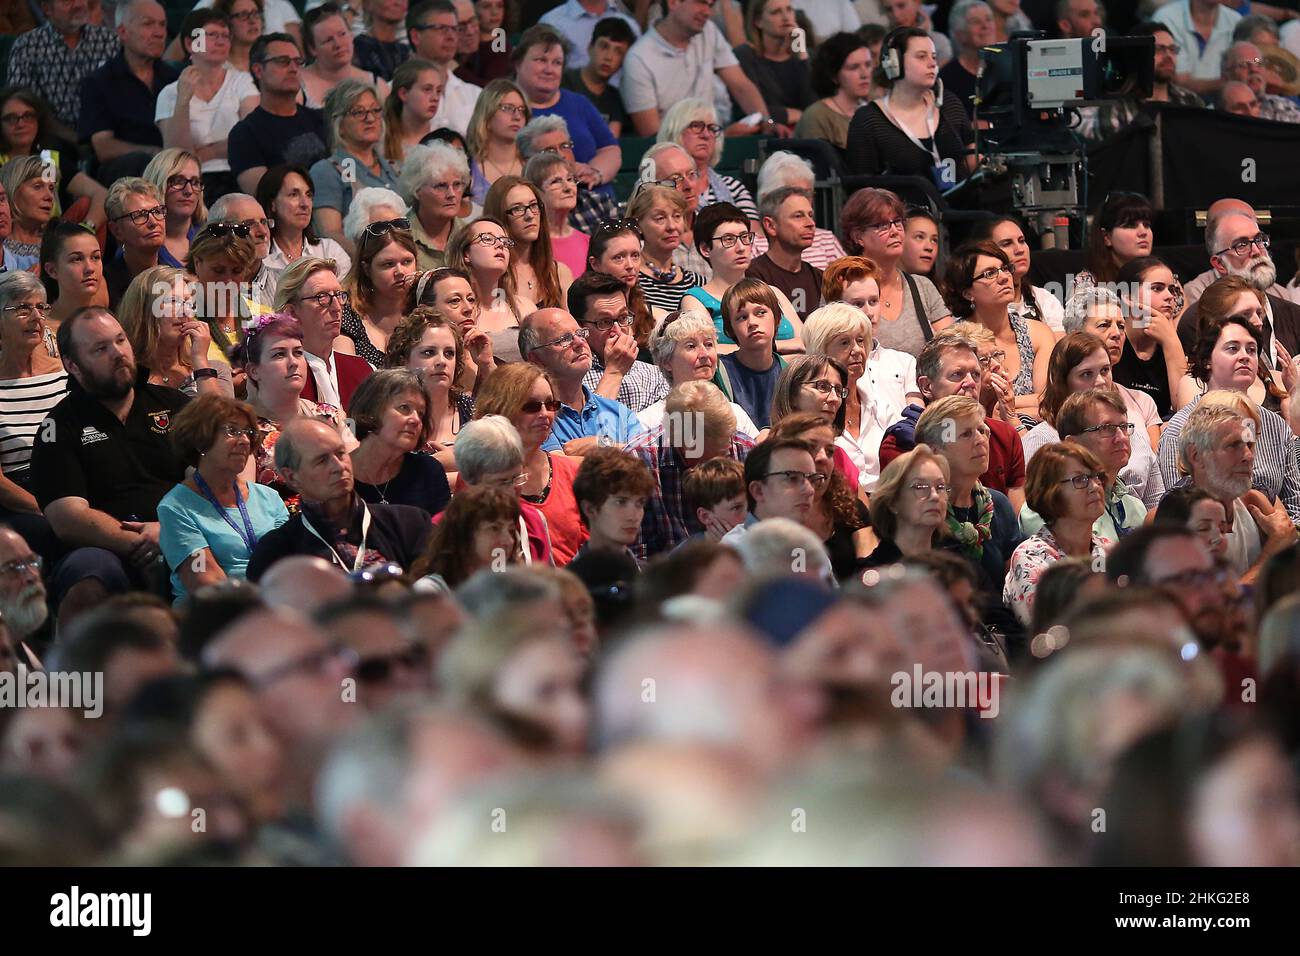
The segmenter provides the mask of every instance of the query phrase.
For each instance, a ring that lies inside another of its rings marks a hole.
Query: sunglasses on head
[[[411,226],[409,218],[402,217],[396,219],[373,222],[366,227],[365,232],[369,235],[377,238],[385,235],[393,230],[409,231]]]

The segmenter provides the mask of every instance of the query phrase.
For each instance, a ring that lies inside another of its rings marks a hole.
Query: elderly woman
[[[906,207],[895,193],[883,189],[863,188],[854,193],[841,211],[840,228],[844,246],[849,255],[866,257],[878,267],[877,281],[880,297],[879,321],[874,322],[874,335],[883,346],[917,356],[924,345],[933,335],[951,322],[951,313],[939,291],[931,281],[923,277],[909,275],[900,268],[904,247]]]
[[[510,250],[510,269],[516,289],[540,308],[563,308],[567,291],[573,280],[573,274],[565,264],[556,262],[550,239],[548,219],[544,212],[544,198],[539,186],[521,177],[503,176],[497,180],[489,190],[484,202],[484,216],[503,223],[514,244]]]
[[[181,268],[188,254],[190,242],[207,220],[208,211],[204,203],[204,183],[200,175],[200,162],[194,154],[178,148],[167,148],[156,154],[147,165],[142,177],[153,184],[163,196],[166,210],[164,246],[159,250],[159,264]]]
[[[347,215],[343,218],[343,234],[355,248],[368,227],[373,223],[398,221],[405,218],[406,201],[396,192],[384,187],[367,187],[356,191]]]
[[[1132,193],[1119,192],[1108,197],[1094,218],[1088,241],[1087,270],[1076,277],[1076,284],[1117,282],[1122,267],[1134,260],[1151,256],[1154,243],[1152,224],[1154,216],[1153,206],[1145,197]]]
[[[715,202],[729,203],[738,207],[753,221],[759,221],[757,205],[749,190],[736,178],[719,174],[713,167],[721,161],[724,145],[723,127],[719,124],[714,106],[702,100],[689,98],[675,103],[663,116],[657,138],[660,143],[675,143],[681,146],[696,164],[699,199],[697,208],[702,209]]]
[[[186,151],[197,159],[203,181],[210,189],[210,200],[238,189],[228,160],[227,137],[233,126],[257,108],[260,95],[250,74],[232,66],[228,59],[231,52],[231,25],[224,15],[210,9],[195,9],[184,18],[178,38],[190,63],[182,77],[158,92],[153,120],[161,131],[165,147]]]
[[[66,396],[69,376],[61,363],[46,353],[44,321],[50,310],[42,284],[36,277],[24,271],[0,274],[0,454],[0,514],[26,537],[30,525],[43,526],[45,537],[52,542],[53,536],[29,487],[31,452],[37,432],[47,413]]]
[[[463,153],[445,143],[435,142],[425,146],[415,146],[410,149],[401,170],[400,187],[410,204],[406,214],[411,223],[411,232],[417,248],[417,261],[421,270],[439,269],[448,265],[447,250],[454,232],[465,224],[460,218],[462,203],[469,184],[469,165]]]
[[[1040,400],[1041,422],[1021,437],[1026,465],[1040,448],[1061,440],[1057,427],[1057,417],[1067,397],[1096,388],[1113,389],[1109,354],[1103,342],[1091,333],[1069,333],[1057,343],[1051,354],[1047,378]],[[1131,416],[1126,417],[1133,437],[1129,461],[1120,476],[1148,508],[1154,508],[1165,491],[1154,449],[1150,444],[1143,420]]]
[[[118,307],[117,316],[130,341],[138,367],[148,370],[148,382],[183,391],[188,395],[219,394],[234,397],[231,370],[219,348],[214,348],[209,327],[195,316],[194,293],[183,270],[167,266],[157,266],[142,273],[131,282]]]
[[[809,44],[795,39],[797,26],[794,8],[790,0],[755,0],[749,5],[745,24],[749,42],[736,47],[735,53],[742,69],[759,90],[777,125],[792,128],[801,120],[803,110],[813,102],[816,96],[811,86],[808,53]]]
[[[671,386],[690,381],[714,382],[718,366],[716,329],[709,317],[700,312],[681,311],[670,313],[656,329],[650,340],[652,358]],[[729,401],[736,423],[736,432],[751,439],[758,435],[760,430],[741,406]],[[663,423],[666,399],[662,399],[638,412],[638,417],[648,430]]]
[[[561,156],[547,152],[531,157],[525,168],[525,178],[540,190],[554,259],[556,263],[567,268],[572,276],[581,275],[586,269],[589,247],[589,236],[570,225],[570,216],[576,207],[579,182],[575,173],[576,167]]]
[[[1198,300],[1196,318],[1199,329],[1228,315],[1245,318],[1263,337],[1267,308],[1267,296],[1239,276],[1224,276],[1209,285]],[[1277,410],[1287,391],[1279,380],[1291,378],[1294,385],[1292,363],[1283,346],[1275,338],[1271,344],[1278,350],[1278,367],[1283,371],[1280,376],[1273,368],[1266,354],[1260,353],[1260,376],[1246,392],[1253,402]],[[1175,397],[1175,407],[1179,409],[1197,395],[1202,394],[1209,388],[1208,382],[1190,372],[1180,381]]]
[[[947,460],[922,443],[893,460],[883,471],[872,495],[870,504],[871,526],[880,543],[863,563],[863,567],[880,567],[934,551],[947,536],[946,520],[950,490],[950,472]]]
[[[1271,501],[1279,499],[1293,518],[1300,519],[1300,474],[1293,448],[1294,441],[1290,428],[1280,415],[1249,400],[1249,390],[1259,376],[1260,333],[1246,318],[1228,315],[1202,325],[1190,366],[1195,377],[1207,383],[1210,393],[1219,390],[1238,393],[1260,420],[1254,451],[1253,485]],[[1179,434],[1186,420],[1206,395],[1198,395],[1176,413],[1162,429],[1158,451],[1160,470],[1167,487],[1173,487],[1180,477],[1178,463]]]
[[[759,203],[766,196],[782,188],[798,188],[813,194],[815,183],[815,173],[813,167],[806,159],[786,151],[771,153],[759,169],[757,180],[757,195]],[[818,269],[825,270],[847,254],[832,231],[816,226],[813,243],[801,255],[802,260]],[[769,247],[766,235],[761,228],[755,231],[753,253],[755,258],[766,253]]]
[[[436,458],[423,453],[428,437],[428,400],[420,376],[409,369],[392,368],[376,371],[357,387],[347,411],[360,444],[351,454],[356,491],[367,503],[404,504],[418,507],[431,514],[437,514],[445,508],[451,496],[446,470]]]
[[[353,65],[354,51],[354,35],[340,6],[332,2],[327,2],[307,11],[303,18],[302,37],[304,53],[311,62],[301,72],[305,104],[309,108],[321,109],[330,91],[343,81],[348,79],[373,84],[382,96],[388,95],[388,83],[372,72]]]
[[[97,227],[108,221],[104,206],[107,190],[79,168],[79,151],[75,143],[61,135],[49,107],[40,96],[27,89],[11,87],[0,92],[0,115],[7,118],[0,126],[0,166],[20,157],[50,158],[56,172],[57,193],[53,213],[54,217],[84,209],[77,217]]]
[[[482,204],[491,185],[502,176],[523,174],[523,159],[516,141],[516,135],[531,118],[531,113],[521,89],[508,79],[498,79],[490,82],[477,97],[467,130],[467,146],[470,159],[471,178],[470,194],[475,203]]]
[[[1032,322],[1009,309],[1015,294],[1014,271],[1009,257],[999,246],[990,241],[964,243],[955,250],[946,269],[946,297],[953,316],[975,322],[993,331],[998,349],[1006,353],[1001,365],[1011,383],[1014,400],[1014,411],[1024,418],[1036,420],[1039,416],[1039,396],[1046,383],[1047,369],[1056,340],[1051,330],[1042,322]]]
[[[488,485],[467,488],[459,492],[441,516],[424,555],[414,566],[411,573],[420,591],[449,594],[480,570],[502,570],[504,566],[523,563],[524,548],[521,527],[522,522],[520,501],[509,489]]]
[[[1026,319],[1036,319],[1044,323],[1059,337],[1064,334],[1063,321],[1063,306],[1058,298],[1046,290],[1032,285],[1027,278],[1031,265],[1031,252],[1020,220],[1016,216],[1008,215],[979,222],[972,236],[974,239],[991,241],[1006,253],[1013,268],[1014,297],[1009,307],[1010,312]]]
[[[518,432],[506,417],[499,415],[488,415],[465,424],[457,435],[455,449],[459,474],[457,485],[465,488],[494,487],[517,494],[528,478],[524,468],[524,449]],[[527,501],[519,500],[520,537],[529,545],[523,550],[524,563],[554,564],[548,521],[541,510]]]
[[[332,155],[315,163],[309,171],[316,191],[314,215],[319,232],[350,248],[343,230],[343,219],[347,215],[354,193],[364,187],[398,188],[398,173],[378,149],[384,134],[383,109],[374,85],[350,79],[339,83],[327,96],[324,109]]]
[[[260,537],[289,520],[289,513],[281,497],[271,488],[242,478],[258,437],[257,422],[251,407],[226,396],[204,395],[184,408],[173,420],[168,434],[179,458],[194,471],[164,496],[158,507],[161,551],[171,572],[171,582],[176,604],[201,587],[243,577],[250,557]]]
[[[837,443],[844,430],[845,414],[845,400],[849,393],[847,370],[840,362],[824,355],[795,356],[783,370],[777,384],[772,403],[769,432],[755,437],[760,441],[775,431],[781,420],[793,414],[804,413],[816,415],[832,429],[834,439],[833,457],[836,470],[850,482],[856,495],[860,480],[859,472],[850,455]]]
[[[5,268],[11,271],[26,271],[38,264],[42,237],[52,218],[56,199],[55,182],[46,176],[46,162],[39,156],[27,156],[13,159],[0,168],[0,186],[8,197],[12,221],[12,231],[3,241]]]
[[[448,261],[453,266],[464,270],[470,277],[473,292],[479,311],[477,326],[490,336],[494,356],[501,362],[517,362],[522,360],[518,344],[519,325],[523,317],[536,309],[536,303],[517,289],[514,274],[510,268],[510,257],[514,244],[502,222],[486,217],[482,217],[469,223],[454,234],[448,250]]]
[[[511,363],[496,370],[476,397],[475,416],[502,415],[515,427],[523,444],[525,481],[519,486],[518,493],[523,500],[538,507],[547,518],[556,565],[562,566],[569,563],[588,535],[582,524],[572,487],[581,459],[543,450],[542,446],[549,437],[559,406],[551,383],[541,367],[527,363]]]
[[[678,190],[667,186],[642,184],[627,205],[626,218],[637,224],[643,242],[638,283],[646,298],[652,305],[670,312],[680,309],[682,297],[693,288],[700,287],[705,280],[697,273],[680,268],[674,261],[674,255],[682,242],[687,227],[688,202]]]
[[[341,244],[332,238],[319,236],[312,225],[315,189],[309,171],[301,165],[279,165],[269,168],[259,182],[256,198],[271,220],[271,236],[270,251],[263,261],[266,268],[280,272],[293,262],[303,258],[333,259],[340,275],[346,275],[351,267],[351,257]]]
[[[409,219],[399,218],[374,222],[366,227],[356,247],[356,257],[343,285],[351,301],[345,309],[336,350],[356,354],[377,368],[381,365],[389,336],[405,314],[409,285],[417,273],[417,251],[409,229]]]
[[[841,150],[846,148],[850,123],[857,110],[867,101],[871,88],[874,61],[869,43],[856,33],[838,33],[824,39],[817,47],[811,61],[810,78],[813,91],[820,98],[805,109],[794,130],[794,137],[802,139],[822,139]]]
[[[1106,549],[1113,543],[1093,534],[1093,526],[1104,510],[1105,471],[1099,460],[1083,446],[1070,442],[1045,445],[1028,465],[1026,484],[1027,505],[1044,520],[1044,526],[1016,547],[1012,555],[1003,591],[1003,600],[1025,626],[1030,623],[1039,578],[1050,565],[1065,558],[1089,558],[1098,574],[1104,570]]]
[[[561,88],[567,41],[552,27],[540,23],[525,31],[511,54],[515,67],[515,79],[533,116],[558,115],[564,118],[572,140],[577,176],[588,188],[612,191],[610,186],[622,164],[622,152],[617,140],[591,101],[581,94]]]
[[[108,305],[108,293],[103,274],[102,250],[94,232],[79,224],[58,222],[46,230],[41,243],[40,274],[48,293],[53,299],[53,307],[46,323],[46,352],[53,357],[58,357],[55,335],[60,324],[75,311],[89,305]]]

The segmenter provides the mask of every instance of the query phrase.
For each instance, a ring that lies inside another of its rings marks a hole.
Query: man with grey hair
[[[260,538],[248,564],[247,579],[257,582],[275,562],[293,555],[317,556],[353,575],[373,566],[394,564],[408,570],[422,554],[431,531],[431,516],[422,509],[406,505],[368,504],[355,494],[352,464],[343,438],[335,428],[320,419],[299,417],[286,424],[275,446],[275,467],[300,495],[300,511],[283,525]]]
[[[759,279],[783,293],[793,305],[800,318],[804,319],[821,305],[822,271],[805,262],[802,254],[813,245],[816,227],[811,193],[798,187],[784,187],[766,195],[759,202],[760,226],[769,243],[767,251],[753,259],[746,270],[746,276]]]
[[[254,242],[259,262],[258,273],[250,280],[251,292],[254,301],[270,312],[274,307],[277,273],[266,266],[264,260],[270,255],[271,243],[270,223],[266,212],[255,198],[245,193],[228,193],[217,199],[209,209],[208,221],[238,224],[248,228],[250,239]]]
[[[534,118],[520,130],[516,137],[516,142],[525,163],[534,156],[546,152],[554,152],[571,164],[576,164],[574,146],[565,120],[560,115],[550,114]],[[577,204],[570,216],[570,225],[591,236],[602,222],[617,220],[622,214],[610,184],[593,189],[579,178]]]
[[[1259,104],[1258,118],[1279,122],[1300,123],[1300,109],[1293,100],[1279,95],[1269,94],[1266,89],[1267,82],[1262,51],[1252,42],[1236,42],[1224,53],[1222,65],[1223,78],[1245,83],[1255,95]]]
[[[746,570],[751,578],[760,580],[795,575],[807,575],[827,585],[833,585],[835,578],[830,557],[819,535],[793,519],[782,517],[770,517],[741,532],[731,531],[723,540],[739,554]]]
[[[816,173],[811,163],[806,159],[793,153],[781,150],[770,154],[759,168],[756,186],[756,199],[760,203],[766,195],[783,187],[795,187],[813,193],[816,185]],[[817,269],[824,270],[833,262],[847,255],[837,236],[830,230],[819,226],[815,228],[813,243],[801,253],[802,260]],[[760,228],[755,234],[752,251],[755,258],[768,252],[768,239]]]
[[[957,96],[965,107],[969,116],[973,117],[977,78],[981,64],[979,50],[995,41],[994,13],[984,0],[959,0],[949,13],[948,24],[956,55],[937,73],[946,96]],[[1073,0],[1093,4],[1095,9],[1095,0]]]
[[[485,569],[474,574],[457,589],[456,598],[464,610],[477,622],[490,622],[511,615],[518,615],[518,619],[530,621],[530,626],[541,629],[550,624],[567,633],[568,627],[562,592],[556,582],[525,567],[508,567],[501,571]]]

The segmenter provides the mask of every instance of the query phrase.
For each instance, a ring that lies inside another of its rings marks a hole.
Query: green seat
[[[716,168],[721,173],[738,177],[742,176],[745,172],[746,163],[750,160],[757,162],[759,158],[760,147],[763,137],[753,136],[729,138],[725,139],[722,157]]]
[[[622,151],[622,164],[620,168],[621,173],[629,172],[635,175],[642,157],[647,150],[656,143],[655,137],[624,136],[618,140]]]
[[[17,35],[0,35],[0,79],[7,77],[7,66],[11,51],[17,39]]]

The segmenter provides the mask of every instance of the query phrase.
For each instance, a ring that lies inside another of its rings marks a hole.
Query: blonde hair
[[[310,277],[319,271],[329,271],[338,276],[337,264],[335,260],[315,257],[303,257],[294,261],[280,274],[277,283],[273,306],[276,312],[282,312],[291,303],[298,298],[301,291]]]
[[[186,163],[193,163],[202,173],[202,164],[198,157],[192,153],[178,148],[167,148],[154,155],[143,171],[142,177],[154,185],[162,196],[165,205],[167,190],[167,180],[174,175],[178,175]],[[203,191],[198,189],[197,205],[191,221],[194,226],[200,227],[208,220],[208,209],[205,203]]]
[[[898,517],[895,508],[908,475],[917,467],[928,462],[936,464],[941,471],[945,482],[951,483],[950,468],[946,458],[924,443],[919,443],[910,451],[899,455],[884,468],[872,494],[870,502],[871,525],[881,540],[892,540],[897,533]],[[943,523],[936,530],[936,540],[946,534]]]
[[[499,110],[504,99],[510,92],[518,95],[523,105],[525,126],[531,118],[531,111],[526,97],[520,87],[510,80],[503,78],[497,78],[488,83],[478,95],[468,126],[466,140],[468,154],[481,162],[485,151],[488,139],[488,126],[491,119]]]
[[[966,320],[956,322],[942,331],[971,340],[977,345],[991,345],[996,344],[996,337],[990,329],[980,323]]]
[[[178,282],[182,283],[187,279],[184,270],[168,266],[154,266],[137,275],[129,284],[118,305],[117,317],[129,340],[138,363],[145,365],[152,359],[159,337],[159,317],[155,306],[160,297],[172,294]],[[179,356],[181,362],[188,367],[190,363],[186,349],[180,349]]]
[[[380,140],[374,151],[379,154],[386,135],[387,127],[382,111],[384,104],[374,85],[360,80],[348,78],[340,81],[327,95],[323,104],[323,110],[327,128],[329,145],[332,150],[337,150],[342,143],[341,127],[346,115],[364,94],[369,93],[375,98],[377,106],[381,109],[380,120]]]
[[[832,302],[813,311],[804,322],[802,337],[808,355],[825,355],[828,343],[838,335],[862,332],[866,336],[869,351],[872,338],[870,321],[860,309],[843,302]],[[854,384],[846,381],[846,385]]]
[[[114,181],[109,188],[105,201],[105,210],[110,221],[118,218],[124,214],[124,200],[129,193],[146,196],[159,205],[164,205],[163,198],[156,186],[148,180],[140,177],[123,177]],[[11,197],[14,191],[4,179],[4,172],[12,163],[0,168],[0,181],[3,181]]]
[[[915,438],[918,444],[925,443],[941,453],[948,443],[942,439],[948,422],[973,417],[978,418],[981,424],[985,417],[985,411],[978,401],[965,395],[955,394],[941,398],[927,406],[918,419],[915,429]]]
[[[628,203],[625,212],[625,218],[638,222],[646,216],[662,201],[679,212],[685,217],[688,213],[688,205],[686,200],[678,190],[670,187],[654,185],[640,189]]]

